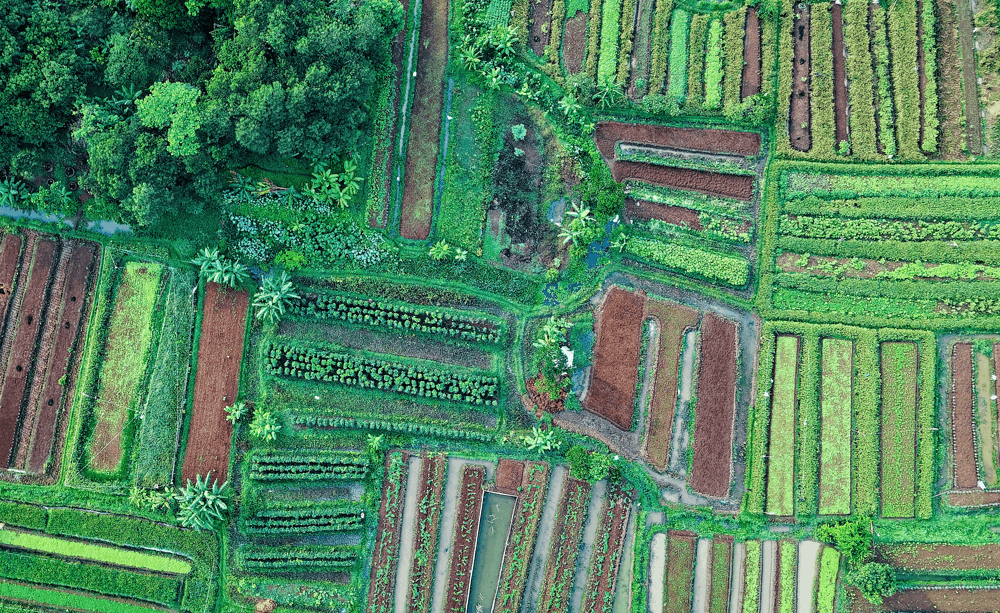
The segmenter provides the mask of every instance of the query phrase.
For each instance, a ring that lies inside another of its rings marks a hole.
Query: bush
[[[873,562],[867,564],[856,570],[849,572],[845,579],[846,583],[858,587],[865,598],[870,602],[877,605],[882,603],[884,597],[892,595],[896,592],[896,584],[894,572],[891,565]]]

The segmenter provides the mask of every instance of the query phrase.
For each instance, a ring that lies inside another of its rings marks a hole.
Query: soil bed
[[[755,156],[760,154],[761,146],[761,137],[759,133],[712,129],[682,128],[669,126],[638,124],[604,121],[597,124],[594,138],[598,148],[605,159],[610,160],[614,158],[615,145],[620,142],[626,142],[708,153],[725,153],[746,156]]]
[[[875,552],[877,561],[890,564],[895,567],[910,571],[930,571],[935,570],[958,571],[991,570],[1000,569],[1000,544],[992,544],[977,546],[963,546],[947,544],[899,544],[877,546]]]
[[[566,21],[563,37],[562,55],[566,72],[571,75],[581,72],[583,68],[583,62],[587,44],[587,38],[586,33],[589,14],[578,10],[575,15]]]
[[[597,334],[590,384],[585,400],[587,410],[607,419],[622,430],[631,430],[633,419],[642,327],[645,316],[645,294],[626,291],[613,286],[605,298],[596,322]]]
[[[669,531],[667,547],[667,558],[666,587],[664,597],[664,613],[687,613],[691,611],[693,591],[693,582],[696,546],[696,536],[693,532],[681,531]]]
[[[455,525],[454,541],[452,545],[447,584],[443,609],[444,613],[465,613],[468,600],[483,498],[482,486],[485,479],[485,468],[481,466],[471,465],[463,468]]]
[[[494,612],[499,613],[514,613],[520,611],[532,558],[535,554],[536,539],[546,498],[549,480],[549,466],[543,463],[530,463],[523,472],[522,487],[513,516],[512,524],[500,578]]]
[[[565,485],[560,503],[557,521],[547,563],[537,613],[553,613],[566,611],[569,605],[569,595],[573,585],[576,563],[579,556],[581,539],[583,535],[591,487],[589,483],[568,477]]]
[[[904,590],[885,598],[881,606],[870,605],[860,594],[857,589],[852,587],[847,590],[853,597],[854,606],[853,611],[860,613],[880,611],[932,611],[956,613],[982,613],[995,611],[1000,600],[1000,588],[978,589],[947,588],[943,589],[916,589]]]
[[[810,30],[809,7],[802,2],[795,5],[795,17],[793,25],[793,38],[794,54],[792,74],[792,88],[788,129],[791,147],[799,151],[808,151],[811,147],[810,120]]]
[[[701,348],[695,411],[695,432],[693,466],[689,482],[693,490],[709,496],[722,498],[728,495],[731,480],[734,415],[735,410],[737,369],[736,358],[736,323],[708,312],[703,319],[701,329]]]
[[[635,180],[663,187],[670,187],[717,196],[749,201],[753,199],[755,177],[751,175],[737,175],[719,172],[624,161],[612,162],[612,171],[615,181],[622,182],[628,180]]]
[[[980,156],[983,152],[982,128],[975,56],[975,41],[972,8],[970,2],[957,2],[953,4],[958,28],[958,37],[961,44],[961,55],[963,86],[963,90],[965,97],[965,122],[968,150],[972,156]]]
[[[968,157],[965,150],[962,86],[961,66],[959,56],[959,45],[956,29],[955,4],[947,0],[936,0],[936,11],[938,15],[937,42],[937,64],[939,68],[939,140],[941,156],[946,160],[964,160]]]
[[[13,283],[19,268],[21,246],[23,242],[22,237],[14,234],[7,234],[0,249],[0,331],[2,331],[8,305],[13,295]]]
[[[430,610],[435,568],[435,554],[438,548],[439,527],[441,519],[447,460],[442,454],[423,458],[420,479],[420,485],[417,491],[417,512],[414,524],[416,530],[413,540],[413,558],[410,565],[408,603],[407,610],[411,613],[425,613]]]
[[[543,58],[545,49],[549,44],[551,36],[551,29],[552,25],[551,20],[553,0],[532,0],[531,7],[529,30],[529,47],[534,54]],[[556,24],[557,27],[562,24]]]
[[[665,205],[644,200],[625,199],[625,214],[627,218],[647,220],[656,219],[672,224],[700,231],[702,227],[698,211],[682,207]]]
[[[967,491],[946,493],[948,505],[955,507],[961,507],[966,508],[996,505],[1000,505],[1000,492],[988,492],[977,489]]]
[[[615,600],[615,587],[618,576],[618,568],[625,539],[631,506],[631,500],[620,486],[615,486],[610,495],[610,500],[595,542],[595,551],[589,571],[582,609],[582,613],[598,613],[610,608]]]
[[[519,461],[507,459],[500,459],[496,470],[494,491],[517,497],[518,493],[517,489],[522,483],[524,468],[524,463]]]
[[[398,482],[394,482],[387,478],[383,482],[376,541],[373,547],[368,599],[369,610],[389,611],[393,609],[393,586],[395,582],[396,568],[402,521],[403,492],[407,477],[407,454],[402,452],[402,471]],[[387,476],[391,463],[392,453],[387,456],[385,465]],[[388,566],[392,568],[382,568]]]
[[[213,474],[214,478],[225,481],[228,474],[230,441],[233,427],[226,419],[224,408],[236,401],[241,362],[244,346],[244,335],[249,299],[247,292],[238,292],[211,282],[206,287],[194,393],[193,410],[181,478],[194,480],[196,476]]]
[[[760,93],[761,83],[761,32],[759,19],[756,7],[749,7],[746,12],[744,36],[744,64],[742,72],[741,93],[741,100]]]
[[[833,66],[835,121],[836,129],[836,144],[848,141],[848,117],[847,113],[848,97],[846,78],[846,60],[844,52],[844,36],[843,32],[844,22],[842,14],[843,8],[841,4],[835,3],[831,8],[833,47]],[[922,49],[922,45],[918,45],[918,49]],[[923,92],[923,85],[920,90]]]

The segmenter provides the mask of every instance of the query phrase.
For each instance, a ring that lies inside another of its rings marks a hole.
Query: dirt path
[[[632,584],[634,568],[634,557],[637,505],[633,503],[630,514],[622,556],[616,588],[616,595],[612,613],[630,613],[632,598]]]
[[[775,586],[778,585],[779,578],[778,574],[780,570],[777,563],[778,541],[762,541],[762,558],[759,593],[760,599],[760,613],[775,613]]]
[[[796,586],[797,591],[796,608],[796,613],[812,613],[813,607],[814,584],[817,572],[817,562],[822,545],[815,541],[803,541],[798,544],[798,552]]]
[[[664,577],[666,565],[666,533],[658,533],[653,538],[651,544],[649,578],[648,607],[650,613],[663,613]]]
[[[570,601],[570,611],[576,613],[580,611],[583,599],[598,527],[604,517],[606,509],[607,480],[598,481],[593,487],[580,551],[578,559],[573,589]]]
[[[810,30],[809,7],[802,2],[795,5],[795,16],[793,24],[793,39],[794,55],[792,73],[793,78],[790,109],[790,115],[788,119],[788,133],[791,147],[799,151],[808,151],[811,147],[810,118],[810,85],[809,81],[811,68],[810,47]]]
[[[444,505],[441,518],[440,531],[441,537],[439,541],[435,569],[435,576],[433,590],[432,613],[442,613],[445,593],[448,582],[448,562],[451,557],[451,552],[457,508],[457,500],[460,488],[462,468],[467,465],[480,465],[486,467],[486,481],[492,480],[495,468],[491,462],[475,461],[460,458],[448,457],[447,476],[444,493]]]
[[[984,152],[980,105],[978,91],[972,8],[970,0],[955,0],[955,14],[961,48],[962,74],[965,103],[966,125],[968,148],[971,155],[978,156]]]
[[[693,600],[692,609],[693,613],[708,613],[712,550],[712,539],[701,538],[697,543],[697,553],[695,565]]]
[[[731,585],[730,601],[729,610],[734,613],[738,613],[742,611],[745,588],[745,577],[747,553],[745,542],[734,542],[732,570],[730,585]]]
[[[408,461],[406,491],[402,512],[403,519],[401,532],[402,536],[398,556],[398,563],[395,581],[395,613],[406,613],[409,582],[415,531],[415,522],[417,514],[418,495],[421,473],[422,459],[418,456],[412,456]]]
[[[560,465],[553,469],[540,523],[525,590],[525,596],[522,603],[522,613],[532,613],[536,610],[539,598],[539,593],[544,575],[544,569],[557,519],[556,514],[565,484],[565,478],[568,472],[566,466]]]
[[[843,7],[839,2],[835,2],[831,8],[832,30],[834,94],[836,135],[836,145],[848,140],[848,97],[846,75],[846,58],[844,42],[844,32]]]
[[[697,331],[692,330],[687,332],[683,351],[679,405],[675,417],[671,447],[670,461],[668,465],[670,472],[682,477],[686,476],[687,468],[687,451],[691,443],[687,426],[690,415],[690,404],[693,379],[696,348]]]

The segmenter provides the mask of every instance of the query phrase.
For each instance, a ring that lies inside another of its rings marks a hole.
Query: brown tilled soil
[[[678,368],[686,331],[698,325],[700,314],[697,310],[674,303],[650,299],[647,303],[647,312],[649,316],[656,318],[660,326],[656,367],[649,412],[649,422],[646,430],[645,453],[654,467],[661,472],[666,470],[669,458],[676,404],[678,396]]]
[[[965,546],[946,544],[900,544],[878,546],[875,552],[877,561],[887,563],[899,568],[913,571],[932,570],[965,570],[1000,569],[1000,545],[994,544],[975,546]]]
[[[96,256],[97,246],[92,243],[71,246],[72,252],[66,273],[66,282],[61,295],[55,295],[55,287],[51,299],[55,309],[52,314],[57,317],[49,358],[46,364],[44,381],[38,400],[36,419],[26,466],[29,472],[37,474],[42,473],[50,456],[66,396],[63,392],[72,388],[76,373],[71,367],[76,344],[84,315],[84,306],[89,303],[88,296],[93,266]]]
[[[494,489],[498,492],[514,496],[518,496],[517,488],[521,485],[524,469],[524,463],[520,461],[512,460],[504,458],[499,461],[496,469]]]
[[[22,237],[14,234],[6,234],[0,251],[0,332],[2,330],[8,304],[13,295],[13,284],[19,268],[21,246],[23,242]]]
[[[645,294],[626,291],[612,286],[605,298],[596,323],[597,333],[590,384],[585,400],[586,409],[606,419],[622,430],[631,431],[634,413],[635,395],[643,321],[645,317]]]
[[[655,185],[693,191],[710,195],[749,201],[753,199],[755,177],[751,175],[735,175],[718,172],[676,167],[670,167],[644,163],[616,161],[612,165],[612,173],[616,181],[636,180]]]
[[[407,454],[403,451],[403,471],[401,477],[402,485],[393,501],[388,500],[391,483],[387,480],[383,481],[376,540],[372,552],[371,572],[372,574],[369,586],[368,601],[370,609],[386,611],[393,609],[396,567],[402,522],[402,500],[405,495],[405,484],[407,480]],[[384,467],[387,472],[391,462],[388,456]],[[391,563],[391,568],[382,568]],[[390,504],[393,508],[389,509]]]
[[[438,453],[433,456],[425,456],[422,466],[417,496],[418,506],[413,539],[413,557],[410,568],[410,582],[408,600],[408,613],[427,613],[431,606],[435,564],[442,510],[443,493],[447,463],[447,457]],[[418,557],[421,551],[431,552],[422,562]]]
[[[761,137],[759,133],[712,129],[681,128],[669,126],[642,124],[632,124],[609,121],[598,122],[594,136],[595,142],[605,160],[613,160],[616,143],[623,142],[710,153],[722,153],[746,156],[757,156],[761,151]]]
[[[417,73],[414,94],[404,173],[404,190],[401,206],[400,233],[404,238],[422,240],[428,237],[432,223],[435,182],[442,114],[445,69],[447,65],[448,41],[448,2],[441,0],[422,0],[422,8],[418,48]]]
[[[485,479],[485,467],[476,465],[467,465],[462,470],[462,476],[455,522],[455,531],[449,564],[449,578],[445,595],[443,613],[465,613],[468,599],[483,499],[483,491],[482,486]]]
[[[857,613],[873,613],[879,611],[934,611],[944,613],[982,613],[993,612],[1000,608],[1000,588],[974,589],[949,588],[943,589],[912,589],[904,590],[885,598],[881,606],[871,605],[856,588],[850,586],[848,590],[854,604],[852,610]]]
[[[11,321],[5,334],[11,336],[12,341],[0,401],[0,468],[9,468],[21,416],[21,411],[27,389],[28,376],[33,365],[38,337],[41,327],[41,319],[46,300],[46,293],[56,261],[58,245],[55,241],[44,239],[36,242],[30,272],[30,277],[25,286],[23,300],[16,320]]]
[[[540,57],[544,56],[544,51],[550,42],[551,34],[551,16],[553,0],[530,0],[531,9],[530,14],[529,37],[529,47],[533,53]]]
[[[693,467],[689,480],[691,488],[705,495],[720,498],[728,495],[732,470],[733,422],[736,397],[736,323],[707,312],[702,319],[700,357],[695,412],[695,426]]]
[[[539,516],[546,495],[550,470],[548,465],[543,463],[529,463],[523,472],[522,481],[522,491],[518,497],[513,517],[510,535],[508,540],[499,583],[502,591],[503,586],[512,586],[509,593],[511,597],[507,611],[520,611],[524,590],[524,582],[527,578],[530,561],[533,555],[538,527],[538,522],[533,520]]]
[[[537,607],[537,613],[561,613],[568,609],[569,595],[572,588],[575,568],[579,555],[581,540],[588,509],[591,485],[587,482],[567,477],[560,502],[548,558],[545,567],[545,576],[542,586],[542,594]]]
[[[989,492],[977,489],[959,492],[955,491],[946,493],[947,504],[954,507],[980,507],[985,506],[1000,505],[1000,492]]]
[[[225,481],[228,475],[230,442],[233,427],[226,419],[224,408],[235,402],[237,395],[249,298],[246,291],[238,292],[211,282],[206,288],[194,394],[193,410],[181,478],[194,480],[197,475],[208,476],[211,472],[214,478]]]
[[[587,44],[587,38],[586,34],[588,18],[588,14],[582,11],[577,11],[573,17],[567,20],[565,25],[562,51],[564,67],[568,74],[577,74],[583,70],[583,62]]]
[[[961,489],[976,488],[978,479],[974,443],[972,363],[972,345],[968,343],[957,343],[955,347],[951,365],[953,386],[952,393],[952,430],[954,461],[954,487]]]
[[[527,394],[530,401],[535,406],[536,417],[541,418],[543,412],[552,413],[559,413],[565,409],[565,400],[569,393],[566,389],[561,390],[554,400],[547,392],[539,391],[537,386],[542,374],[540,373],[536,377],[530,378],[526,381]]]
[[[975,38],[973,30],[974,26],[972,12],[971,3],[959,1],[954,3],[955,15],[961,49],[961,68],[965,101],[965,121],[968,150],[971,155],[979,157],[983,154],[982,123],[980,115],[980,104],[978,92],[977,71],[975,57]]]
[[[636,200],[629,198],[625,200],[625,214],[627,218],[647,220],[656,219],[672,224],[698,230],[702,229],[698,211],[682,207],[665,205],[644,200]]]
[[[793,25],[793,42],[794,52],[792,78],[793,77],[788,128],[791,148],[801,151],[808,151],[811,147],[810,120],[810,30],[809,7],[802,2],[795,5],[795,17]]]
[[[609,494],[603,509],[602,521],[599,525],[595,543],[604,543],[606,538],[608,544],[605,555],[592,557],[587,579],[587,586],[581,612],[601,612],[611,608],[615,600],[615,588],[618,577],[618,565],[624,545],[631,507],[631,499],[621,487],[616,485]]]
[[[761,69],[762,65],[761,52],[761,32],[757,9],[752,7],[747,9],[745,22],[744,45],[744,65],[742,73],[741,92],[741,100],[760,93],[761,83]]]
[[[835,4],[831,7],[833,50],[833,68],[836,140],[836,144],[848,141],[848,96],[846,80],[846,63],[843,31],[844,23],[841,4]]]
[[[951,0],[935,0],[938,17],[937,48],[939,110],[940,119],[939,130],[939,148],[942,158],[946,160],[962,160],[967,159],[964,129],[961,64],[956,26],[955,5]]]

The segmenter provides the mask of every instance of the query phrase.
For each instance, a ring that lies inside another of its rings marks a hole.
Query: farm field
[[[586,401],[586,409],[603,417],[619,428],[627,431],[633,429],[636,379],[638,370],[641,327],[645,317],[646,303],[645,296],[613,287],[606,295],[597,324],[597,339],[594,350],[594,366],[591,372],[591,379]]]

